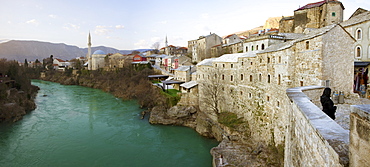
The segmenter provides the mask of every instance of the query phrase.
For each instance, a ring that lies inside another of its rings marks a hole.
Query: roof
[[[302,33],[279,33],[278,35],[284,36],[286,40],[287,38],[289,40],[296,39],[297,39],[305,35]]]
[[[179,71],[187,71],[195,66],[180,66],[182,67],[178,67],[178,68],[174,70]]]
[[[62,62],[67,62],[61,59],[56,58],[57,61]]]
[[[353,25],[367,21],[369,21],[370,19],[370,11],[366,11],[368,12],[364,12],[360,14],[356,15],[352,17],[348,20],[341,23],[342,26],[345,27],[351,26]]]
[[[167,78],[170,76],[166,75],[149,75],[148,78]]]
[[[257,52],[248,52],[244,53],[240,53],[230,54],[221,55],[223,56],[217,58],[212,61],[214,62],[237,62],[238,60],[238,58],[243,57],[255,57]]]
[[[323,1],[312,3],[310,3],[304,6],[299,8],[300,9],[295,10],[295,11],[307,9],[318,7],[319,7],[326,3],[333,2],[337,2],[342,3],[336,0],[323,0]],[[344,10],[343,4],[342,7]]]
[[[336,24],[334,24],[318,29],[312,29],[308,34],[301,36],[301,37],[294,40],[282,43],[276,44],[277,45],[272,45],[264,50],[262,51],[260,51],[260,53],[264,53],[278,51],[283,50],[289,48],[295,44],[296,43],[305,40],[310,39],[315,37],[320,36],[326,33],[335,27],[339,25]]]
[[[105,55],[106,53],[104,51],[100,50],[96,50],[93,54],[94,55]]]
[[[189,89],[198,85],[199,84],[195,81],[191,81],[184,83],[179,86],[186,88],[187,89]]]
[[[215,58],[208,58],[210,59],[205,59],[198,63],[197,66],[203,65],[212,66],[212,63],[214,59],[217,59]]]
[[[160,81],[163,83],[167,85],[176,84],[181,84],[186,82],[182,81],[170,80],[166,80],[164,81]]]

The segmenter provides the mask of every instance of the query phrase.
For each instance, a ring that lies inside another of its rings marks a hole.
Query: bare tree
[[[200,93],[201,93],[200,97],[202,102],[215,113],[218,114],[221,112],[220,104],[224,99],[223,92],[224,94],[223,87],[223,82],[222,84],[223,75],[222,71],[218,68],[212,68],[200,83]]]
[[[160,46],[160,42],[154,42],[156,43],[152,44],[151,48],[157,50],[159,50]]]

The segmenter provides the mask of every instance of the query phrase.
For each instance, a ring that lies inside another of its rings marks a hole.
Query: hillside
[[[35,41],[24,41],[12,40],[0,44],[0,58],[5,58],[9,60],[15,60],[23,62],[26,59],[30,61],[33,61],[37,59],[41,60],[48,57],[52,55],[56,58],[58,58],[66,60],[70,60],[77,57],[82,57],[86,56],[87,52],[87,48],[80,48],[76,46],[68,45],[61,43],[57,43],[59,44],[54,43]],[[96,50],[102,50],[107,53],[117,53],[128,54],[132,52],[132,50],[118,50],[113,48],[102,46],[92,47],[92,53]]]

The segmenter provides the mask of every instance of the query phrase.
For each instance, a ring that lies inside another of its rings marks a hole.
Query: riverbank
[[[234,115],[215,115],[211,113],[206,113],[200,110],[198,106],[192,104],[183,97],[176,106],[171,106],[161,92],[162,90],[157,87],[152,85],[152,83],[148,81],[147,76],[154,73],[150,70],[138,72],[125,69],[122,71],[109,72],[103,71],[83,71],[79,74],[73,75],[66,75],[65,73],[57,72],[47,73],[43,80],[55,82],[67,85],[79,85],[103,90],[112,94],[117,97],[125,99],[137,99],[141,107],[147,107],[150,112],[149,122],[152,124],[157,124],[183,126],[191,127],[201,135],[210,138],[214,138],[221,143],[210,151],[213,158],[213,166],[220,166],[228,164],[232,166],[283,166],[283,153],[284,149],[251,140],[250,135],[251,131],[248,127],[246,123],[238,121]],[[198,97],[195,93],[193,97]]]
[[[36,108],[36,103],[35,105],[34,99],[36,95],[39,88],[36,86],[31,85],[30,74],[27,67],[23,67],[19,66],[17,62],[13,61],[8,61],[2,58],[0,61],[0,122],[15,122],[23,118],[24,115]]]

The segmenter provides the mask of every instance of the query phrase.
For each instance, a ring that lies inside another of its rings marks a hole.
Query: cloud
[[[80,26],[74,24],[68,23],[67,25],[63,27],[64,29],[69,30],[76,30],[80,29]]]
[[[49,17],[54,19],[58,17],[56,15],[50,14]]]
[[[134,43],[135,47],[138,49],[150,48],[148,42],[145,40],[139,40],[138,42]]]
[[[169,21],[165,20],[158,23],[164,24],[167,24],[168,22]]]
[[[38,25],[40,23],[35,19],[33,19],[25,22],[28,24]]]
[[[122,25],[116,25],[115,28],[118,29],[123,29],[125,27]]]
[[[107,35],[107,33],[111,31],[110,28],[111,30],[111,26],[99,26],[101,25],[97,26],[96,25],[94,33],[98,35]]]
[[[209,14],[207,13],[203,13],[202,15],[201,13],[201,18],[206,19],[210,18],[209,17]]]

